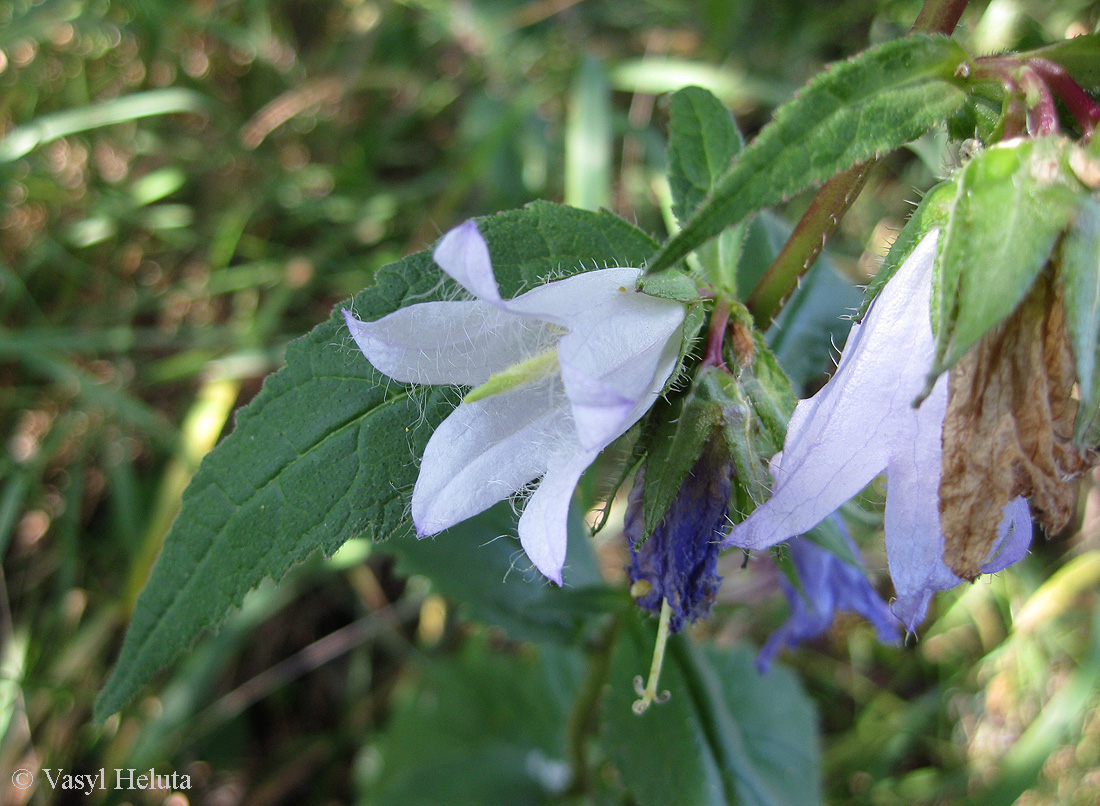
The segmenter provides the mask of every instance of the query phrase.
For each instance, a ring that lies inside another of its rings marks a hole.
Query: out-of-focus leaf
[[[398,569],[403,573],[424,575],[431,580],[435,589],[456,601],[472,618],[500,626],[514,639],[567,641],[576,636],[583,623],[583,616],[592,614],[592,608],[584,605],[604,588],[586,527],[578,514],[571,518],[565,572],[566,588],[549,584],[535,572],[515,537],[517,519],[512,507],[505,502],[435,537],[419,540],[409,535],[389,541],[384,548],[398,557]]]
[[[512,655],[493,650],[485,640],[470,641],[460,655],[424,667],[416,679],[398,693],[396,707],[383,736],[370,748],[361,767],[359,805],[364,806],[532,806],[556,801],[573,780],[566,752],[567,712],[580,676],[580,661],[575,652],[546,646],[526,647]]]
[[[191,644],[201,631],[215,625],[263,578],[279,579],[289,567],[317,551],[331,553],[351,537],[365,534],[378,539],[408,532],[406,490],[413,488],[417,459],[433,429],[457,403],[458,395],[448,387],[417,390],[394,382],[375,371],[353,345],[338,309],[328,321],[287,347],[287,367],[269,378],[253,402],[239,413],[234,431],[206,457],[184,496],[181,512],[138,603],[115,669],[96,705],[99,718],[116,710],[158,670]],[[648,236],[615,216],[540,203],[480,221],[503,294],[514,294],[521,285],[595,264],[640,261],[653,247]],[[409,303],[438,299],[449,292],[428,252],[410,256],[380,272],[376,283],[347,303],[361,318],[375,319]]]
[[[183,88],[166,88],[132,94],[45,116],[8,131],[0,145],[0,163],[10,162],[24,156],[39,146],[70,135],[100,127],[153,116],[183,112],[200,113],[208,111],[207,101],[199,93]]]
[[[665,243],[649,264],[653,272],[669,267],[718,233],[756,211],[779,202],[854,165],[918,137],[950,115],[965,101],[966,94],[954,72],[968,57],[959,45],[946,37],[914,36],[877,46],[820,74],[793,100],[779,109],[774,120],[744,149],[708,199],[681,232]]]
[[[859,290],[839,275],[828,258],[822,257],[808,274],[767,334],[771,348],[798,395],[804,395],[808,383],[825,371],[832,372],[835,351],[843,346],[852,323],[852,318],[861,301]]]
[[[604,67],[596,58],[585,58],[571,88],[565,147],[565,200],[567,204],[585,209],[594,210],[611,207],[611,177],[613,136],[610,89]]]
[[[651,625],[641,624],[634,615],[625,622],[612,662],[604,714],[612,758],[628,791],[641,806],[682,806],[739,804],[743,806],[811,806],[821,803],[819,758],[815,710],[794,675],[779,666],[763,677],[756,671],[753,653],[747,649],[697,648],[682,636],[672,636],[660,686],[670,693],[669,701],[652,706],[639,717],[631,709],[634,692],[629,681],[647,667],[655,636]]]

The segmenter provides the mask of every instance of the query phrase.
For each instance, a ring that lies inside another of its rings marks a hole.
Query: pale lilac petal
[[[561,585],[568,540],[568,513],[573,492],[583,472],[595,459],[598,451],[579,451],[575,453],[562,453],[552,459],[549,467],[535,492],[527,502],[518,524],[518,531],[522,547],[537,569],[553,582]]]
[[[420,536],[434,534],[480,512],[517,491],[547,470],[551,458],[571,443],[572,422],[566,402],[553,377],[541,383],[508,391],[471,403],[463,403],[435,430],[425,449],[418,478],[412,495],[412,517]]]
[[[600,270],[582,272],[538,286],[504,303],[510,312],[521,315],[531,316],[558,324],[565,331],[572,331],[581,319],[599,317],[599,311],[628,294],[646,297],[633,290],[642,272],[635,268],[609,268]]]
[[[762,549],[809,530],[865,486],[886,467],[898,433],[916,416],[911,404],[922,389],[932,360],[933,340],[929,316],[930,285],[938,231],[931,232],[921,242],[876,299],[864,321],[851,329],[836,374],[816,396],[799,403],[789,425],[783,451],[774,458],[771,470],[775,481],[771,498],[733,531],[725,544],[751,549]]]
[[[487,245],[472,219],[450,230],[440,241],[433,252],[433,259],[445,272],[477,298],[490,303],[499,304],[501,300]]]
[[[947,375],[941,378],[920,408],[916,431],[902,435],[888,469],[885,526],[887,556],[897,596],[892,608],[909,632],[914,632],[926,614],[932,595],[936,592],[953,588],[962,582],[943,561],[945,541],[942,535],[938,508],[942,453],[942,422],[947,404]],[[996,572],[1015,562],[1027,553],[1031,537],[1031,519],[1026,499],[1018,498],[1005,506],[996,542],[982,571],[988,573]]]
[[[479,301],[421,303],[405,307],[375,321],[363,322],[347,311],[343,311],[349,329],[359,348],[378,371],[400,382],[430,384],[481,385],[493,374],[524,360],[539,349],[551,345],[556,337],[542,322],[510,314],[488,303]]]
[[[948,393],[946,375],[940,378],[909,427],[900,433],[887,470],[887,496],[884,527],[888,563],[896,594],[892,609],[910,633],[924,618],[933,593],[953,587],[961,581],[943,563],[944,540],[940,529],[939,500],[942,449],[941,434]]]
[[[981,566],[982,573],[995,573],[1022,559],[1027,554],[1032,538],[1032,525],[1030,511],[1026,498],[1018,497],[1005,506],[1003,519],[998,527],[998,537],[985,563]]]
[[[605,446],[623,431],[622,425],[635,406],[636,401],[619,394],[594,377],[563,361],[561,365],[562,377],[572,410],[580,443],[586,449],[599,449]]]
[[[652,403],[672,372],[675,362],[668,362],[670,350],[679,355],[680,340],[678,334],[684,319],[685,309],[681,302],[641,294],[633,288],[640,272],[631,268],[608,268],[558,281],[542,288],[573,286],[573,305],[561,319],[569,332],[562,336],[558,351],[565,394],[569,396],[582,446],[589,449],[601,448],[629,428]],[[635,409],[641,400],[649,401],[634,417]],[[551,297],[544,293],[538,301],[549,302]]]

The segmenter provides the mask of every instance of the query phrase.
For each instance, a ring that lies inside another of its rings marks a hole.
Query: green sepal
[[[659,524],[678,493],[684,480],[701,455],[707,443],[717,436],[722,416],[722,407],[707,394],[699,380],[686,395],[676,397],[655,406],[650,421],[654,426],[645,439],[646,451],[646,475],[643,493],[643,527],[641,541],[647,540]]]
[[[1004,92],[1000,85],[975,85],[965,103],[952,115],[947,120],[948,134],[951,140],[961,141],[973,138],[982,143],[991,142],[1002,121]]]
[[[1074,430],[1074,443],[1079,448],[1093,447],[1085,441],[1100,417],[1100,372],[1098,368],[1100,364],[1100,201],[1095,195],[1085,200],[1065,236],[1062,246],[1061,276],[1063,281],[1065,314],[1073,345],[1080,396],[1079,407]]]
[[[787,423],[794,408],[795,400],[790,382],[759,333],[753,333],[754,357],[751,365],[740,367],[734,374],[718,371],[711,373],[703,379],[707,386],[708,393],[722,404],[722,434],[731,455],[735,472],[734,483],[731,489],[730,517],[737,523],[769,497],[772,481],[769,471],[769,461],[783,446]]]
[[[1059,237],[1073,219],[1081,202],[1082,188],[1068,166],[1069,141],[1057,136],[1007,142],[979,152],[957,175],[937,251],[937,261],[932,290],[932,322],[936,337],[936,351],[927,389],[973,345],[1015,309],[1047,263]]]
[[[942,227],[947,223],[950,207],[956,195],[955,179],[948,179],[931,188],[924,197],[892,244],[880,268],[868,285],[864,301],[857,314],[857,320],[862,320],[874,299],[928,232],[937,227]]]
[[[658,297],[686,303],[694,303],[700,300],[698,284],[690,275],[679,271],[670,269],[659,273],[642,275],[637,282],[636,288],[639,292]]]

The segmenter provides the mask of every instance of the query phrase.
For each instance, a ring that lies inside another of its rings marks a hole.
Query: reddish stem
[[[1036,71],[1025,65],[1020,71],[1020,86],[1024,93],[1025,102],[1027,106],[1027,129],[1030,136],[1040,136],[1058,133],[1060,128],[1056,107],[1049,87]],[[1037,97],[1035,103],[1031,102],[1032,97]]]
[[[730,304],[725,298],[720,296],[710,322],[705,353],[702,363],[702,367],[715,366],[728,370],[721,355],[730,315]]]
[[[1061,99],[1075,119],[1085,140],[1091,139],[1092,134],[1100,120],[1100,105],[1093,101],[1062,66],[1048,59],[1037,57],[1028,60],[1027,64],[1042,78],[1053,92]]]
[[[958,23],[967,5],[970,0],[947,0],[947,2],[926,2],[919,13],[912,28],[913,32],[941,33],[951,35]]]

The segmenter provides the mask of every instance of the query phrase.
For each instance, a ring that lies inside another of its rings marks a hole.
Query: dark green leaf
[[[358,802],[364,806],[510,806],[525,806],[556,801],[572,780],[565,746],[569,706],[580,676],[580,660],[575,653],[550,647],[526,648],[512,655],[493,650],[485,640],[475,640],[465,647],[461,656],[427,666],[416,680],[398,692],[396,708],[385,733],[370,751],[375,756],[360,780],[361,794]]]
[[[1080,187],[1066,165],[1066,140],[1054,137],[1020,141],[990,148],[978,153],[958,174],[940,238],[932,297],[932,321],[936,336],[936,354],[929,382],[953,365],[974,343],[1015,309],[1049,259],[1057,239],[1072,220],[1079,205]]]
[[[742,647],[732,650],[695,648],[683,635],[672,636],[659,688],[670,692],[669,699],[638,716],[630,708],[635,697],[630,681],[648,668],[654,639],[653,625],[643,626],[632,615],[624,626],[612,660],[605,714],[611,756],[628,790],[640,806],[733,806],[812,806],[821,803],[816,717],[813,707],[792,673],[778,666],[762,677],[756,670],[752,651]]]
[[[717,181],[730,167],[732,160],[743,148],[743,139],[729,110],[708,90],[698,87],[687,87],[670,95],[669,145],[668,149],[669,181],[673,197],[673,211],[679,221],[683,224],[713,191]]]
[[[315,552],[331,553],[351,537],[365,534],[378,539],[407,534],[407,495],[416,478],[418,457],[433,429],[457,403],[458,395],[451,388],[415,389],[397,384],[376,372],[354,346],[337,310],[329,320],[287,348],[287,367],[269,378],[253,402],[239,413],[233,432],[205,459],[184,496],[182,510],[138,603],[115,670],[97,701],[99,719],[118,709],[158,670],[191,644],[200,632],[215,625],[264,577],[279,579],[288,568]],[[489,245],[501,290],[507,295],[542,279],[609,263],[639,265],[654,244],[645,234],[608,212],[592,213],[538,202],[520,210],[485,218],[479,225]],[[407,304],[436,299],[453,292],[425,251],[382,269],[375,284],[347,303],[361,318],[375,319]]]
[[[667,268],[712,237],[757,210],[779,202],[854,165],[918,137],[947,118],[964,103],[966,94],[954,71],[968,56],[956,42],[944,37],[914,36],[879,46],[832,67],[809,83],[799,96],[778,110],[775,118],[739,156],[683,230],[664,245],[649,264],[652,272]]]

